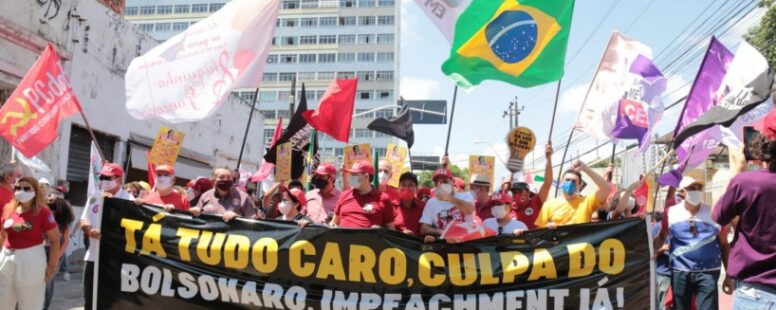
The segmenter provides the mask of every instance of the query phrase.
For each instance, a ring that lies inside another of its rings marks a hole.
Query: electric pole
[[[519,116],[525,108],[524,106],[519,106],[517,95],[513,101],[509,103],[509,108],[503,112],[502,118],[509,117],[510,123],[510,130],[514,128],[519,127]]]

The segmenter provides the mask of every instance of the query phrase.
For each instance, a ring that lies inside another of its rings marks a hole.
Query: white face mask
[[[26,203],[30,201],[34,198],[36,192],[32,191],[28,191],[30,192],[19,190],[21,191],[15,191],[15,197],[18,201],[22,203]]]
[[[290,213],[293,207],[293,206],[291,203],[281,202],[278,205],[278,209],[282,214],[287,215]]]
[[[390,180],[390,176],[388,173],[384,172],[379,172],[378,175],[378,177],[380,181],[380,183],[386,183]]]
[[[448,194],[452,194],[453,192],[453,187],[451,184],[447,183],[441,183],[439,187],[440,190]]]
[[[703,197],[703,192],[701,191],[686,191],[686,194],[685,201],[691,205],[696,206],[700,204]]]
[[[165,190],[171,188],[173,184],[172,177],[170,176],[158,176],[157,179],[156,187],[161,190]]]
[[[360,179],[358,175],[350,175],[348,179],[348,183],[352,188],[356,188],[360,186]]]
[[[115,180],[105,181],[107,180],[103,180],[101,181],[100,182],[99,187],[101,191],[108,191],[114,189],[117,185],[116,181]]]
[[[506,216],[507,215],[507,211],[505,206],[503,205],[500,205],[492,207],[491,211],[493,216],[497,219],[500,219]]]

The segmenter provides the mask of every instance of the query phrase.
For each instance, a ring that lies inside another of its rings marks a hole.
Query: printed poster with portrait
[[[471,182],[471,178],[476,174],[482,175],[486,175],[490,181],[491,187],[489,191],[492,192],[493,188],[495,171],[495,156],[474,155],[470,155],[469,160],[469,164],[468,169],[469,173],[467,181],[465,180],[467,185]]]
[[[292,142],[287,142],[279,145],[276,149],[275,179],[276,182],[282,182],[287,181],[291,179],[292,159]]]
[[[359,144],[357,145],[349,145],[345,147],[344,152],[344,167],[350,168],[354,163],[360,160],[366,160],[372,163],[371,152],[371,148],[370,144]]]
[[[182,132],[177,131],[162,126],[158,132],[155,140],[149,155],[149,161],[155,165],[165,164],[174,165],[177,159],[185,134]]]
[[[388,161],[392,168],[393,173],[391,178],[388,183],[388,185],[398,189],[399,186],[399,179],[402,173],[403,173],[404,163],[407,156],[407,148],[400,146],[392,144],[388,144],[387,149],[385,160]]]

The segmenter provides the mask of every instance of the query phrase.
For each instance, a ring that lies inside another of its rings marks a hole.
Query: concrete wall
[[[236,100],[226,103],[213,115],[202,121],[175,125],[165,124],[159,121],[139,121],[129,116],[125,108],[124,74],[131,60],[158,44],[155,40],[97,1],[91,0],[61,0],[41,4],[37,1],[17,1],[0,9],[0,89],[12,90],[45,47],[46,42],[52,42],[61,56],[75,92],[91,125],[95,130],[119,139],[114,152],[114,161],[124,162],[127,143],[131,136],[152,140],[160,127],[165,125],[186,133],[182,154],[188,154],[192,159],[203,161],[212,166],[235,165],[240,149],[249,112],[249,106]],[[70,128],[72,123],[83,125],[81,116],[73,116],[60,125],[59,138],[39,156],[48,163],[59,179],[66,179]],[[263,155],[263,119],[260,113],[255,113],[244,155],[243,169],[255,170]],[[9,153],[7,142],[2,141],[0,155],[4,163]]]

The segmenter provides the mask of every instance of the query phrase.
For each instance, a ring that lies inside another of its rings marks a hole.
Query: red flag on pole
[[[351,80],[334,80],[324,94],[320,102],[318,109],[304,112],[303,116],[310,126],[329,135],[336,140],[343,142],[348,143],[357,86],[357,79]]]
[[[0,110],[0,135],[27,157],[32,157],[36,155],[56,139],[60,120],[80,111],[81,107],[73,91],[68,78],[61,65],[59,59],[52,45],[48,44],[44,51],[16,88]]]
[[[250,182],[260,182],[264,180],[272,173],[272,169],[274,168],[274,164],[264,160],[259,170],[254,173],[250,178]],[[282,116],[279,120],[274,133],[273,138],[270,145],[270,149],[275,145],[280,138],[282,133],[282,125],[283,121]]]
[[[153,165],[149,159],[149,151],[146,151],[146,155],[148,175],[148,182],[151,188],[153,189],[155,184],[155,166]]]

